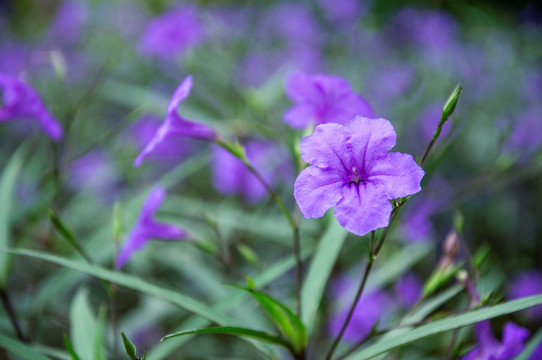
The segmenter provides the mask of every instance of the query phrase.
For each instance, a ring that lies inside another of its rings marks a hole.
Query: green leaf
[[[254,277],[253,282],[259,287],[263,287],[292,269],[295,265],[295,257],[292,255],[280,261],[279,261],[261,273]],[[174,342],[162,342],[153,347],[148,355],[149,360],[161,360],[167,358],[189,340],[191,336],[186,336]],[[249,294],[241,293],[236,291],[228,295],[222,300],[217,303],[213,308],[223,311],[233,308],[239,304]],[[201,318],[193,316],[186,321],[178,331],[183,331],[186,329],[201,328],[210,324]],[[302,260],[307,258],[314,250],[310,248],[303,248],[301,255]]]
[[[123,343],[124,348],[127,355],[133,360],[139,360],[137,357],[136,352],[136,348],[133,344],[123,332],[121,332],[121,335]]]
[[[434,271],[430,277],[427,281],[424,286],[423,293],[424,298],[428,296],[437,291],[444,286],[462,269],[463,265],[462,262],[454,267],[448,267]]]
[[[277,300],[268,295],[256,290],[250,288],[238,287],[243,290],[248,291],[260,304],[264,309],[270,318],[284,336],[291,341],[294,351],[298,353],[303,350],[307,343],[307,334],[306,329],[301,320],[297,315],[286,306]]]
[[[11,208],[15,191],[16,179],[23,165],[28,148],[28,143],[24,143],[15,152],[4,167],[0,179],[0,197],[1,201],[0,212],[0,249],[10,247],[10,218],[12,210]],[[7,253],[0,253],[0,287],[5,289],[11,261]]]
[[[181,336],[199,334],[225,334],[251,338],[264,342],[282,346],[288,349],[291,349],[291,345],[281,337],[250,329],[235,327],[218,327],[214,328],[211,328],[180,332],[168,335],[163,338],[162,341]]]
[[[65,347],[68,352],[69,356],[70,356],[71,360],[81,360],[80,358],[74,349],[71,342],[70,341],[69,336],[65,333],[64,332],[63,337]]]
[[[105,348],[104,343],[104,333],[107,311],[106,307],[104,305],[100,306],[96,323],[96,329],[94,339],[94,360],[105,360],[106,358],[103,352],[104,348]]]
[[[60,218],[50,207],[47,212],[50,219],[55,229],[74,249],[78,251],[78,252],[86,261],[90,263],[92,262],[89,256],[85,252],[84,250],[78,243],[73,232]]]
[[[41,354],[27,345],[15,339],[10,338],[0,333],[0,347],[6,350],[8,354],[17,355],[19,359],[34,360],[51,360],[51,359]]]
[[[93,360],[94,347],[95,341],[94,337],[96,330],[96,321],[92,312],[88,297],[89,292],[87,288],[81,288],[74,297],[70,309],[70,339],[76,353],[80,355],[81,360]]]
[[[260,263],[259,259],[257,255],[248,245],[242,243],[238,244],[237,244],[236,248],[243,258],[253,266],[258,269]]]
[[[478,322],[525,309],[537,305],[542,304],[542,295],[538,295],[507,302],[493,306],[468,312],[464,314],[450,317],[421,326],[404,333],[378,341],[372,345],[353,354],[344,359],[355,360],[369,359],[381,354],[406,345],[416,341],[448,331],[464,327]]]
[[[95,277],[104,280],[135,290],[153,297],[167,301],[188,311],[201,316],[220,325],[232,324],[236,322],[227,316],[216,310],[203,304],[198,301],[179,292],[166,289],[145,281],[137,277],[113,271],[100,267],[85,263],[77,262],[54,255],[25,249],[8,250],[9,253],[32,257],[60,265]]]
[[[302,289],[302,319],[310,331],[313,323],[327,283],[342,246],[347,236],[348,232],[333,218],[330,222],[320,241],[318,248],[313,258]]]

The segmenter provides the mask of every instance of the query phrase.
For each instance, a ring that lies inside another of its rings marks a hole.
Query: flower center
[[[353,175],[351,182],[352,182],[356,183],[354,184],[365,183],[365,178],[362,177],[357,167],[353,167],[352,169]]]

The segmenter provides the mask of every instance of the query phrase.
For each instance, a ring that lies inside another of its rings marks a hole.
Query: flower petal
[[[165,189],[159,186],[152,189],[147,196],[144,202],[141,210],[141,214],[140,218],[151,218],[161,205],[165,197],[166,193]]]
[[[286,79],[285,89],[286,87],[286,93],[291,100],[299,102],[312,102],[316,99],[320,99],[322,96],[322,94],[315,85],[315,82],[312,75],[299,71],[290,74]]]
[[[317,126],[313,134],[302,139],[300,146],[301,150],[301,158],[311,165],[324,169],[330,168],[342,173],[346,178],[352,169],[351,153],[352,154],[351,146],[347,141],[350,135],[349,131],[344,125],[333,123],[323,124]]]
[[[167,110],[168,115],[173,112],[176,113],[179,105],[185,99],[189,96],[191,89],[193,85],[193,79],[192,75],[188,75],[181,83],[176,90],[173,95],[168,105]]]
[[[308,126],[312,122],[316,120],[313,107],[305,104],[295,105],[291,107],[287,110],[283,116],[284,121],[294,129],[302,129]]]
[[[402,197],[414,194],[421,191],[420,182],[424,175],[423,169],[419,166],[411,155],[396,152],[392,152],[385,155],[373,163],[368,171],[368,181],[373,182],[384,188],[387,194],[390,199]]]
[[[373,230],[388,226],[392,208],[392,206],[381,189],[376,187],[373,183],[361,184],[353,184],[343,187],[343,197],[336,205],[334,213],[337,220],[345,229],[357,235],[362,236]]]
[[[305,218],[315,218],[323,216],[327,210],[335,205],[342,197],[342,188],[344,185],[344,181],[341,175],[336,172],[315,167],[308,167],[301,172],[296,180],[294,187],[294,196],[299,206],[301,211]]]
[[[365,169],[365,164],[370,164],[373,160],[381,155],[386,153],[394,147],[396,143],[396,133],[391,123],[387,120],[381,118],[373,119],[357,116],[346,125],[352,134],[350,139],[357,162],[358,169]]]

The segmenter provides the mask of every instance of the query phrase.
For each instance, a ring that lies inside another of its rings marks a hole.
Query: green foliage
[[[6,336],[0,333],[0,347],[6,350],[10,354],[16,355],[19,359],[32,360],[51,360],[51,359],[43,355],[32,348],[26,344],[19,341]]]
[[[131,360],[141,360],[137,357],[136,352],[136,348],[133,344],[124,333],[121,333],[122,340],[125,352],[129,356]]]

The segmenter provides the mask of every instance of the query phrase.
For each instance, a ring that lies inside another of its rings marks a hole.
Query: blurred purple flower
[[[421,9],[405,8],[396,17],[395,22],[397,33],[401,37],[405,38],[427,50],[442,50],[447,49],[454,44],[459,29],[456,21],[450,14],[440,11]]]
[[[413,83],[416,73],[416,71],[414,67],[408,64],[397,65],[389,66],[383,70],[380,70],[382,65],[379,65],[378,69],[369,75],[369,79],[367,82],[371,84],[371,94],[375,104],[377,104],[380,109],[385,110],[390,106],[392,102],[405,95]]]
[[[37,93],[32,87],[15,77],[4,74],[0,74],[0,89],[2,93],[2,102],[0,102],[0,122],[3,122],[20,118],[30,118],[37,121],[40,125],[43,131],[54,141],[58,141],[62,139],[63,135],[63,131],[61,126],[53,116],[47,109]]]
[[[501,344],[494,336],[491,327],[490,321],[486,320],[475,324],[475,330],[478,346],[472,350],[466,355],[461,358],[461,360],[507,360],[512,359],[523,351],[525,341],[529,335],[529,331],[510,322],[505,325],[503,333],[503,340]]]
[[[396,297],[403,306],[407,308],[411,308],[421,299],[422,295],[423,284],[417,276],[414,273],[410,272],[405,274],[399,278],[395,285],[395,291]]]
[[[26,47],[17,43],[12,42],[8,41],[0,46],[0,73],[9,74],[9,75],[18,76],[22,72],[27,69],[30,52]]]
[[[267,14],[261,25],[262,32],[268,36],[271,34],[295,44],[302,45],[313,45],[320,42],[321,34],[319,26],[306,6],[300,3],[282,3],[271,9]]]
[[[95,196],[101,198],[106,201],[111,201],[120,183],[120,178],[112,160],[107,153],[100,149],[96,149],[89,152],[72,162],[68,168],[68,182],[72,188],[90,192]]]
[[[542,359],[542,342],[539,343],[539,344],[534,350],[531,354],[528,360],[538,360]]]
[[[178,226],[160,223],[155,221],[153,217],[155,213],[162,203],[166,195],[165,189],[161,187],[155,187],[148,195],[143,205],[136,223],[131,230],[120,251],[115,263],[115,268],[120,269],[129,259],[133,253],[143,248],[149,240],[155,238],[165,240],[179,240],[186,236],[186,232]]]
[[[542,144],[542,117],[541,113],[542,109],[536,106],[533,106],[521,113],[514,123],[514,127],[507,144],[505,146],[508,150],[529,157],[541,148]]]
[[[168,105],[166,116],[164,122],[157,130],[152,138],[136,159],[133,166],[137,167],[140,166],[143,160],[148,156],[155,151],[156,147],[171,137],[188,137],[205,140],[215,140],[219,135],[212,129],[205,125],[189,121],[185,119],[178,114],[178,108],[181,102],[188,97],[193,84],[193,78],[189,74],[175,91]]]
[[[327,123],[335,123],[344,124],[351,120],[357,115],[374,119],[375,115],[368,102],[352,90],[349,83],[345,80],[339,77],[322,74],[312,76],[303,72],[296,72],[287,76],[286,83],[286,92],[288,96],[295,104],[287,110],[284,116],[284,121],[294,128],[299,129],[305,128],[313,122],[315,125]]]
[[[243,195],[246,200],[250,202],[255,202],[265,197],[267,193],[265,188],[260,182],[245,166],[240,160],[221,147],[216,146],[213,151],[213,186],[221,193],[227,195],[233,195],[238,194]],[[275,144],[268,141],[256,140],[251,140],[245,146],[246,156],[256,169],[264,178],[269,185],[273,186],[282,179],[287,178],[291,171],[288,160],[286,151]]]
[[[52,37],[63,44],[73,45],[78,41],[84,26],[87,20],[89,11],[88,5],[84,2],[79,0],[65,0],[59,7],[50,29]]]
[[[514,278],[508,291],[508,297],[511,299],[515,299],[542,294],[542,272],[532,270],[530,271],[525,271]],[[538,320],[542,319],[542,304],[525,310],[523,312],[533,319]]]
[[[313,134],[301,140],[301,158],[311,165],[300,173],[294,185],[294,195],[302,213],[307,218],[315,218],[323,216],[328,209],[335,206],[335,215],[339,223],[350,232],[361,236],[371,231],[388,225],[392,207],[389,200],[413,194],[421,190],[420,182],[425,173],[411,155],[388,151],[395,146],[396,134],[390,122],[384,119],[370,119],[362,117],[357,117],[346,125],[329,123],[317,126]]]
[[[394,304],[392,297],[386,292],[382,290],[376,289],[363,295],[357,304],[348,326],[344,334],[344,340],[354,343],[363,339],[369,334],[373,326],[380,320],[389,314]],[[341,310],[337,313],[332,315],[327,327],[329,333],[333,336],[337,336],[341,329],[349,311],[350,305],[356,285],[352,278],[342,277],[332,288],[332,293],[333,301],[340,304]]]
[[[156,146],[152,152],[148,157],[153,160],[161,162],[168,165],[177,164],[180,160],[184,159],[190,150],[192,144],[188,142],[186,138],[173,137],[171,138],[167,138]],[[146,115],[137,120],[128,130],[128,136],[133,139],[138,150],[142,151],[151,140],[161,124],[160,120],[154,116],[150,115]]]
[[[197,12],[195,7],[189,6],[183,6],[152,19],[148,24],[141,40],[141,46],[142,52],[148,55],[155,56],[167,59],[173,58],[199,43],[202,39],[204,35],[202,26],[199,21]]]
[[[366,9],[362,9],[364,3],[357,0],[319,0],[320,5],[326,16],[331,20],[339,24],[348,24],[360,18],[360,12]]]

